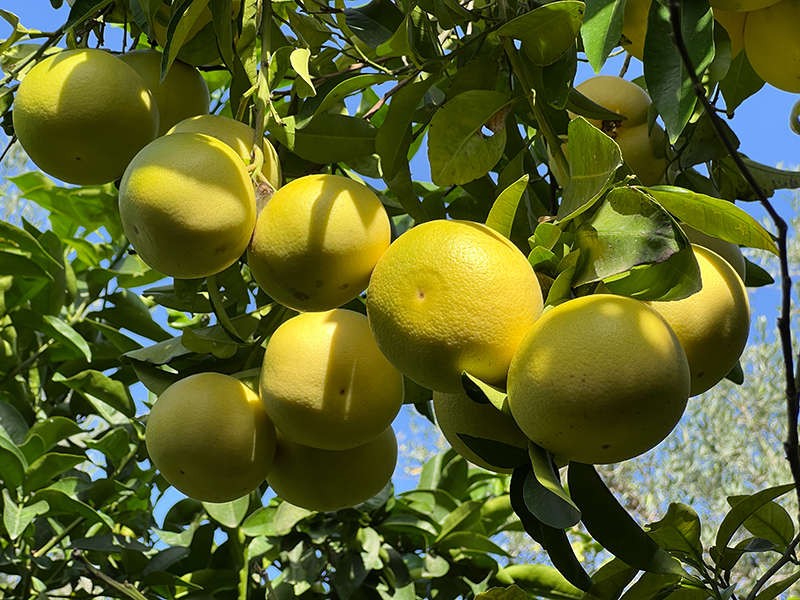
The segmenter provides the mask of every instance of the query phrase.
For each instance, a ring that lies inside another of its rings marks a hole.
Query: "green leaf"
[[[28,463],[23,453],[8,436],[5,430],[0,430],[0,476],[7,488],[15,488],[21,485],[23,480],[25,471],[28,467]]]
[[[627,117],[614,112],[591,100],[573,87],[570,93],[567,104],[567,108],[572,112],[589,119],[594,119],[604,121],[626,121]]]
[[[520,178],[502,191],[495,201],[486,220],[486,225],[499,233],[510,240],[512,228],[519,203],[523,196],[530,176],[526,174]]]
[[[324,113],[316,116],[302,129],[296,129],[295,117],[291,116],[283,119],[285,128],[270,121],[268,129],[280,142],[300,157],[318,164],[329,164],[346,161],[375,154],[375,138],[378,130],[364,119],[337,114]]]
[[[24,493],[29,494],[39,489],[60,476],[65,472],[86,461],[86,457],[82,455],[69,454],[54,452],[50,452],[45,454],[33,462],[27,469],[23,483],[23,489]]]
[[[644,50],[644,75],[648,92],[665,125],[671,143],[675,143],[692,115],[696,102],[695,92],[687,69],[684,65],[676,46],[671,42],[672,26],[670,22],[670,11],[663,0],[657,0],[652,3],[648,19]],[[692,64],[697,73],[701,74],[714,58],[713,30],[713,16],[707,0],[696,0],[680,4],[680,29]]]
[[[96,523],[105,525],[110,529],[114,529],[114,521],[110,517],[78,500],[62,488],[69,482],[63,480],[57,484],[37,491],[33,496],[32,502],[45,501],[51,506],[48,515],[53,516],[66,516],[72,518],[83,517],[90,524]]]
[[[390,39],[404,21],[404,15],[391,0],[373,0],[367,4],[354,8],[346,8],[344,12],[347,27],[362,41],[370,47],[374,49]]]
[[[441,523],[441,529],[434,543],[435,544],[439,542],[452,532],[459,531],[469,530],[473,529],[480,519],[480,513],[481,503],[474,501],[469,501],[461,504],[449,514],[444,519]]]
[[[754,536],[768,540],[781,548],[786,548],[791,542],[795,534],[794,524],[787,510],[776,502],[772,501],[759,508],[749,517],[744,521],[743,526]],[[732,506],[746,498],[746,496],[732,496],[727,498],[728,502]]]
[[[393,178],[402,167],[407,167],[408,163],[407,155],[412,141],[411,128],[416,110],[431,86],[437,81],[439,77],[431,76],[426,79],[405,85],[392,96],[386,117],[376,136],[375,143],[375,148],[381,159],[381,166],[383,175],[387,182]]]
[[[82,428],[74,421],[66,417],[60,416],[53,416],[37,422],[29,429],[24,442],[20,447],[28,463],[31,463],[47,452],[59,442],[70,437],[84,432]]]
[[[616,600],[639,572],[639,569],[627,565],[617,557],[607,562],[593,575],[595,583],[581,600]]]
[[[585,591],[589,590],[594,583],[577,558],[565,531],[559,528],[558,529],[542,524],[542,535],[545,548],[553,564],[569,583]]]
[[[794,483],[765,489],[738,501],[725,516],[719,527],[715,541],[716,548],[720,551],[727,547],[734,534],[744,522],[760,508],[775,499],[794,489]]]
[[[619,503],[604,483],[593,466],[572,462],[568,468],[569,489],[573,500],[582,512],[582,520],[587,530],[603,547],[629,565],[650,573],[673,574],[689,578],[679,562],[657,544],[633,519]]]
[[[83,355],[89,363],[92,359],[92,352],[86,340],[64,321],[52,315],[42,315],[28,309],[24,309],[14,312],[12,318],[15,325],[28,327],[39,331],[50,338],[58,342],[65,347]]]
[[[612,293],[631,297],[647,301],[667,301],[683,299],[700,290],[702,286],[699,267],[693,251],[688,246],[672,255],[665,262],[634,267],[626,273],[608,278],[604,282]]]
[[[557,217],[560,223],[575,217],[590,208],[605,190],[617,168],[622,165],[621,153],[616,143],[607,135],[592,125],[581,116],[569,122],[568,131],[568,139],[570,175],[569,182],[564,190],[562,202]]]
[[[526,463],[514,469],[511,478],[509,492],[511,505],[515,513],[520,520],[526,533],[534,540],[544,546],[544,539],[542,533],[542,524],[539,520],[530,510],[525,502],[524,487],[525,482],[529,476],[532,476],[532,467],[528,460]]]
[[[740,158],[758,184],[766,197],[771,197],[776,189],[800,189],[800,172],[792,170],[782,170],[758,163],[741,154]],[[749,201],[759,201],[758,197],[744,178],[740,173],[732,157],[726,156],[719,160],[715,166],[714,171],[715,178],[719,183],[720,194],[725,198]]]
[[[678,552],[697,558],[702,557],[703,549],[701,538],[701,523],[698,515],[691,507],[680,503],[671,503],[666,514],[661,520],[649,525],[648,530],[650,536],[663,548],[669,552]]]
[[[71,6],[69,15],[62,29],[66,32],[82,22],[108,5],[113,0],[76,0]]]
[[[563,0],[546,4],[507,22],[497,31],[498,35],[516,38],[523,41],[523,50],[534,64],[542,66],[550,65],[560,58],[573,44],[580,30],[585,8],[584,3],[571,0]]]
[[[611,51],[618,45],[622,34],[624,10],[627,0],[587,0],[584,18],[580,32],[586,56],[595,73],[599,73]]]
[[[530,594],[536,597],[564,599],[574,598],[579,599],[583,594],[580,590],[568,582],[558,570],[551,566],[543,564],[512,564],[500,569],[497,574],[497,579],[502,582],[514,583]]]
[[[462,381],[462,385],[468,397],[479,404],[491,403],[499,410],[509,414],[507,394],[503,391],[482,381],[465,371],[461,375]]]
[[[24,441],[29,428],[27,423],[22,415],[13,405],[6,401],[0,401],[0,428],[2,428],[10,441],[17,445],[21,445]]]
[[[679,220],[704,233],[741,246],[764,249],[776,254],[778,250],[773,238],[754,218],[731,202],[672,186],[659,186],[647,189],[656,201]]]
[[[309,62],[311,55],[311,51],[306,48],[295,48],[290,55],[289,60],[292,67],[304,83],[305,82],[309,89],[303,96],[316,96],[316,91],[309,70]]]
[[[521,448],[504,443],[499,441],[480,438],[457,432],[457,436],[474,452],[489,464],[505,469],[513,469],[529,461],[527,453]]]
[[[775,582],[764,588],[755,596],[755,600],[771,600],[777,597],[789,588],[800,579],[800,570],[781,580]]]
[[[575,525],[581,520],[581,512],[564,490],[562,486],[558,472],[554,467],[553,456],[548,452],[530,441],[528,449],[532,470],[525,480],[523,487],[523,493],[526,506],[544,525],[559,529],[565,529]]]
[[[694,125],[687,143],[678,149],[678,160],[680,168],[684,170],[695,165],[708,162],[729,155],[729,150],[720,138],[708,114],[703,114]],[[721,127],[725,136],[735,148],[739,148],[740,142],[735,134],[725,121],[718,119],[718,123]]]
[[[391,75],[383,74],[365,74],[349,73],[327,81],[317,89],[317,95],[303,103],[297,116],[296,126],[301,129],[315,116],[324,112],[347,97],[361,90],[373,87],[394,79]]]
[[[489,589],[485,592],[479,593],[474,596],[474,600],[526,600],[527,596],[524,590],[522,590],[518,585],[512,585],[506,588],[494,587]]]
[[[223,503],[217,503],[203,502],[203,506],[208,514],[216,521],[225,527],[232,528],[237,528],[246,515],[249,507],[249,495],[245,495],[235,500]]]
[[[52,379],[76,391],[93,396],[104,402],[128,417],[134,417],[136,410],[134,401],[127,386],[122,382],[111,378],[96,370],[88,369],[68,378],[59,373],[54,374]]]
[[[314,514],[314,512],[300,507],[295,506],[287,502],[282,502],[277,509],[274,518],[275,536],[284,536],[291,532],[296,525],[301,521]]]
[[[770,285],[774,283],[773,277],[765,270],[745,257],[745,278],[744,282],[747,287],[758,287]]]
[[[740,106],[742,102],[760,90],[766,84],[754,71],[748,59],[745,51],[741,51],[737,56],[733,58],[726,76],[719,84],[719,89],[725,101],[727,115],[732,118],[736,108]]]
[[[91,449],[96,450],[104,454],[108,461],[112,463],[119,463],[128,453],[131,448],[130,437],[127,430],[123,427],[117,427],[110,430],[98,440],[85,440],[86,446]]]
[[[8,534],[12,541],[21,536],[37,516],[46,514],[49,510],[49,504],[45,501],[40,501],[21,507],[16,504],[12,499],[7,489],[3,489],[2,494],[4,502],[3,517],[3,523]]]
[[[681,249],[688,247],[686,238],[675,230],[675,223],[671,216],[647,194],[635,188],[623,187],[610,190],[596,211],[576,229],[575,245],[581,252],[573,285],[579,285],[627,272],[636,266],[663,262]]]
[[[644,573],[625,593],[620,600],[643,600],[660,597],[674,590],[679,588],[680,577],[673,574],[664,574]]]
[[[557,276],[555,280],[551,285],[545,301],[545,307],[554,306],[571,299],[571,291],[573,284],[573,280],[577,267],[577,263],[580,257],[580,250],[577,249],[572,251],[559,261],[557,268]]]
[[[241,526],[241,530],[246,536],[255,537],[262,535],[273,537],[275,536],[274,519],[277,509],[273,506],[262,506],[256,510],[245,519]]]
[[[167,28],[166,39],[162,54],[161,69],[161,83],[163,80],[188,37],[191,30],[202,13],[207,7],[209,0],[193,0],[190,2],[176,3],[173,8]]]
[[[484,89],[463,92],[443,105],[432,118],[428,134],[428,157],[431,167],[431,178],[436,185],[443,186],[464,184],[483,176],[494,166],[501,157],[505,146],[506,136],[504,119],[512,100],[504,94]],[[481,133],[484,128],[490,131],[491,135]]]

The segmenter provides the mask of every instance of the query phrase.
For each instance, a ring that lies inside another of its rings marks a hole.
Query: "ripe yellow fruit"
[[[723,258],[731,265],[742,280],[745,281],[746,269],[745,259],[738,245],[710,236],[691,227],[685,224],[680,224],[682,228],[691,242],[698,245],[711,250]]]
[[[749,335],[750,311],[748,296],[742,281],[728,262],[712,251],[697,245],[692,246],[700,268],[702,287],[700,291],[684,299],[670,302],[653,302],[651,306],[662,315],[673,329],[687,356],[692,376],[691,396],[695,396],[710,389],[725,377],[735,365],[745,347]]]
[[[648,112],[651,101],[647,93],[634,83],[615,76],[600,75],[590,78],[575,87],[578,91],[593,101],[610,110],[627,118],[623,121],[604,121],[589,119],[590,123],[607,134],[619,145],[623,158],[642,183],[647,186],[657,185],[662,182],[669,162],[666,157],[656,157],[655,149],[665,145],[665,133],[657,122],[649,133],[647,120]]]
[[[375,267],[367,294],[367,313],[378,347],[403,374],[424,387],[440,392],[457,393],[462,392],[461,373],[466,371],[483,381],[504,388],[509,364],[518,345],[529,328],[541,313],[543,301],[538,280],[526,258],[511,242],[485,225],[467,221],[436,220],[417,225],[395,240]]]
[[[292,442],[279,432],[275,461],[267,479],[268,483],[279,497],[296,506],[317,511],[335,511],[365,502],[381,491],[390,481],[397,462],[397,441],[392,429],[388,428],[380,435],[368,443],[346,450],[338,451],[315,449]]]
[[[282,434],[293,441],[311,447],[330,450],[345,450],[370,441],[386,430],[400,411],[404,396],[404,384],[402,376],[381,353],[375,343],[365,315],[345,309],[335,309],[328,312],[303,313],[286,321],[273,334],[266,349],[260,379],[260,395],[269,414]]]
[[[162,83],[160,79],[162,54],[154,50],[137,50],[121,55],[119,58],[139,73],[153,96],[158,107],[160,122],[158,135],[163,135],[178,122],[189,117],[208,113],[210,101],[209,92],[207,85],[197,69],[181,61],[175,60]]]
[[[511,417],[505,414],[490,404],[478,404],[463,393],[449,394],[433,392],[433,404],[436,420],[444,436],[454,450],[468,461],[482,468],[499,473],[511,473],[514,468],[500,467],[489,463],[476,454],[458,435],[464,434],[477,438],[497,441],[523,449],[527,452],[528,440]]]
[[[247,124],[225,116],[210,114],[205,114],[187,118],[178,123],[168,131],[168,133],[187,132],[199,133],[215,137],[229,146],[237,153],[246,165],[251,164],[251,158],[255,137],[255,130]],[[281,185],[281,167],[277,153],[270,142],[265,137],[263,141],[264,165],[261,171],[276,191]]]
[[[748,58],[755,72],[766,82],[781,90],[793,93],[800,93],[800,18],[800,0],[782,0],[776,4],[760,10],[755,10],[747,14],[744,43]]]
[[[744,46],[744,32],[747,13],[724,10],[715,8],[713,11],[714,20],[725,29],[731,41],[731,58],[736,57]]]
[[[344,177],[329,175],[310,175],[296,179],[278,190],[260,213],[248,254],[248,261],[254,278],[263,291],[279,303],[300,311],[323,311],[338,307],[355,298],[366,288],[374,266],[389,245],[391,238],[390,222],[387,213],[377,196],[364,185]]]
[[[158,109],[145,83],[135,70],[107,52],[95,49],[78,49],[65,51],[47,57],[31,68],[20,84],[13,104],[13,122],[16,135],[32,161],[44,172],[67,183],[82,185],[104,184],[118,179],[136,153],[156,137],[159,125]]]
[[[264,481],[272,466],[276,449],[276,431],[257,394],[235,377],[211,372],[192,375],[173,384],[159,396],[151,411],[146,423],[146,445],[151,460],[168,482],[188,496],[197,500],[212,502],[228,502],[249,493]]]
[[[711,7],[715,9],[720,9],[728,11],[747,12],[758,10],[771,6],[781,1],[782,0],[710,0]]]
[[[122,179],[119,196],[119,209],[125,233],[142,260],[152,268],[166,275],[178,278],[201,278],[220,272],[241,258],[249,242],[256,220],[256,205],[253,187],[245,166],[231,148],[213,137],[192,133],[182,133],[159,138],[143,149],[131,162]]]
[[[631,298],[597,293],[568,301],[544,313],[527,334],[512,361],[508,378],[509,407],[520,429],[533,441],[554,454],[572,461],[595,464],[615,463],[635,457],[653,448],[669,434],[681,418],[689,395],[690,375],[687,359],[675,335],[662,317],[646,303]]]
[[[627,0],[624,11],[622,35],[624,36],[621,45],[626,51],[639,60],[643,60],[643,49],[646,35],[648,15],[652,0]]]
[[[177,55],[179,59],[189,64],[198,66],[220,64],[221,60],[217,44],[210,7],[206,6],[201,12],[190,28],[182,45]],[[154,16],[153,23],[153,32],[157,42],[162,48],[166,45],[168,24],[175,8],[181,3],[177,0],[164,0]],[[231,20],[236,21],[241,9],[241,0],[231,0]],[[234,41],[238,40],[238,31],[234,31]]]

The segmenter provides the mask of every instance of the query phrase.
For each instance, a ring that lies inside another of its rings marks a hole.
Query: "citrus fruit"
[[[462,392],[461,373],[465,370],[480,380],[504,388],[509,364],[516,348],[529,328],[541,313],[543,301],[538,280],[526,258],[511,242],[485,225],[467,221],[434,220],[417,225],[395,240],[376,265],[367,291],[367,313],[376,342],[383,353],[403,374],[424,387],[446,393]]]
[[[47,57],[31,68],[20,84],[13,104],[13,125],[20,143],[30,158],[42,171],[64,182],[81,185],[105,184],[119,178],[132,158],[157,135],[159,124],[158,109],[145,83],[135,70],[109,53],[95,49],[77,49],[64,51]]]
[[[744,46],[744,30],[747,13],[730,11],[714,8],[713,13],[715,21],[725,29],[731,41],[731,58],[736,57]]]
[[[339,451],[316,449],[293,442],[278,432],[275,460],[267,479],[268,483],[279,497],[296,506],[317,511],[334,511],[354,506],[368,500],[378,493],[390,482],[397,460],[397,440],[392,429],[388,428],[370,442],[350,449]]]
[[[623,25],[622,33],[623,37],[621,44],[626,51],[639,60],[643,60],[643,50],[647,28],[648,15],[652,0],[627,0],[624,10]]]
[[[695,396],[711,388],[724,378],[736,364],[746,344],[749,335],[750,317],[749,301],[745,287],[731,265],[717,254],[698,245],[692,245],[699,266],[702,282],[702,289],[689,297],[676,301],[652,303],[653,308],[661,314],[673,329],[687,356],[691,372],[691,395]]]
[[[210,7],[206,6],[201,11],[189,29],[176,57],[189,64],[197,66],[221,64],[221,60]],[[164,0],[153,17],[153,33],[158,43],[162,48],[166,45],[167,37],[167,31],[170,20],[176,9],[181,3],[177,0],[170,4],[170,0]],[[238,18],[241,8],[241,0],[231,0],[231,17],[234,43],[238,38],[238,30],[233,22]],[[185,17],[189,10],[184,13]]]
[[[260,379],[260,395],[269,414],[283,435],[295,442],[320,449],[343,450],[362,444],[378,436],[390,426],[402,406],[404,394],[404,384],[402,376],[377,349],[365,315],[345,309],[335,309],[328,312],[303,313],[284,322],[272,335],[265,353]]]
[[[247,124],[225,116],[210,114],[205,114],[186,118],[170,129],[168,133],[187,132],[199,133],[215,137],[229,146],[237,153],[246,165],[251,164],[251,155],[255,138],[255,130]],[[263,142],[263,150],[265,162],[261,171],[274,189],[280,188],[281,182],[281,168],[276,151],[270,142],[264,137]]]
[[[745,281],[746,267],[745,259],[739,246],[716,237],[710,236],[683,223],[680,225],[691,242],[698,245],[711,250],[723,258],[731,265],[742,280]]]
[[[597,294],[569,300],[544,313],[525,336],[511,364],[508,379],[508,401],[513,416],[520,428],[532,441],[556,455],[572,461],[587,463],[614,463],[635,457],[654,447],[670,433],[683,414],[690,390],[689,364],[677,338],[663,318],[646,303],[630,298],[605,294]]]
[[[364,185],[344,177],[323,174],[301,177],[281,187],[272,197],[260,214],[248,253],[248,260],[253,276],[261,289],[279,303],[299,311],[323,311],[338,307],[358,296],[366,287],[375,264],[389,245],[391,237],[389,218],[378,197]]]
[[[782,0],[710,0],[709,4],[715,9],[720,9],[729,11],[748,12],[766,8],[779,2]]]
[[[800,93],[800,16],[800,0],[782,0],[776,4],[748,13],[745,28],[744,44],[748,58],[755,72],[766,82],[781,90],[793,93]]]
[[[621,121],[603,121],[589,118],[588,121],[614,139],[620,148],[623,158],[642,183],[647,186],[659,184],[663,180],[668,162],[667,158],[656,156],[656,148],[666,145],[664,130],[656,123],[649,130],[648,113],[651,101],[647,93],[634,83],[615,76],[600,75],[590,78],[578,85],[575,89],[596,103],[627,118]]]
[[[200,278],[220,272],[240,258],[249,243],[256,217],[255,197],[251,181],[244,165],[231,148],[212,137],[194,133],[180,133],[159,138],[144,148],[131,162],[122,179],[119,196],[119,209],[124,230],[135,250],[147,265],[166,275],[178,278]]]
[[[146,424],[146,446],[152,462],[170,484],[188,496],[197,500],[212,502],[226,502],[247,494],[264,481],[272,465],[276,448],[276,431],[257,394],[236,378],[222,374],[209,372],[191,375],[173,384],[159,396],[152,408]]]
[[[511,417],[499,410],[492,404],[480,404],[469,398],[465,393],[449,394],[433,392],[433,405],[437,423],[446,439],[454,450],[468,461],[485,469],[499,473],[511,473],[514,468],[492,465],[475,453],[458,434],[464,434],[472,437],[496,441],[523,449],[527,452],[528,440]]]
[[[162,82],[160,78],[162,53],[154,50],[136,50],[122,55],[118,58],[134,69],[142,78],[155,99],[160,116],[159,135],[165,134],[173,125],[188,117],[208,113],[210,100],[207,84],[196,68],[178,60],[174,61]]]

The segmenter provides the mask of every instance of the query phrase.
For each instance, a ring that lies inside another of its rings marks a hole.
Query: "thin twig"
[[[619,74],[618,77],[623,78],[627,72],[631,62],[632,56],[630,53],[627,53],[623,64]]]
[[[708,115],[717,135],[726,148],[741,174],[747,182],[772,220],[777,230],[777,239],[781,276],[781,311],[777,321],[783,355],[786,384],[785,389],[787,408],[788,431],[784,451],[791,470],[797,496],[800,503],[800,459],[798,433],[798,416],[799,412],[797,382],[795,374],[790,319],[792,281],[788,264],[787,223],[777,212],[769,201],[758,183],[739,155],[733,143],[726,134],[719,116],[707,97],[693,65],[683,38],[680,23],[680,0],[667,0],[672,28],[672,37],[691,79],[695,93]],[[758,581],[747,597],[754,598],[759,589],[766,583],[768,577]],[[785,562],[783,556],[776,564]],[[795,539],[792,549],[798,544]]]
[[[796,547],[800,541],[800,533],[792,541],[778,560],[766,571],[762,577],[757,580],[752,589],[747,596],[745,600],[754,600],[758,591],[785,565],[792,561]]]
[[[403,87],[412,81],[418,74],[418,71],[410,77],[402,80],[389,90],[363,115],[362,119],[369,121],[372,116],[383,106],[390,97]]]

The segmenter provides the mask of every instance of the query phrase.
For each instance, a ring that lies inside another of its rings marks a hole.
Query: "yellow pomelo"
[[[208,87],[198,70],[192,66],[177,60],[173,63],[163,82],[160,82],[162,53],[154,50],[136,50],[120,56],[121,60],[133,68],[142,78],[155,99],[160,117],[159,135],[163,135],[178,122],[192,116],[208,113],[210,100]]]
[[[328,312],[303,313],[284,322],[272,335],[265,353],[260,379],[260,395],[268,412],[279,430],[292,441],[311,447],[332,450],[343,450],[357,446],[374,439],[389,427],[403,405],[404,385],[402,376],[381,353],[375,343],[365,315],[345,309],[335,309]]]
[[[294,180],[279,189],[260,213],[248,254],[248,261],[254,278],[264,292],[281,304],[302,311],[323,311],[338,307],[355,298],[366,288],[373,268],[390,243],[391,233],[389,218],[378,197],[364,185],[344,177],[329,175],[308,175]]]
[[[367,313],[378,347],[403,374],[424,387],[446,393],[462,392],[461,373],[465,371],[490,384],[504,388],[509,364],[518,345],[529,328],[541,313],[543,301],[538,280],[526,258],[511,242],[485,225],[467,221],[434,220],[415,226],[395,240],[375,267],[367,293]]]
[[[782,0],[710,0],[710,5],[715,9],[720,9],[729,11],[744,12],[749,12],[765,8],[774,5]]]
[[[215,137],[229,146],[238,154],[246,165],[251,165],[251,155],[255,139],[255,130],[246,124],[231,118],[220,115],[205,114],[187,118],[178,123],[168,131],[168,133],[189,132],[199,133]],[[273,188],[277,190],[281,184],[281,168],[277,153],[270,142],[264,137],[263,142],[264,164],[262,172]]]
[[[745,28],[744,44],[748,59],[756,73],[768,83],[779,89],[792,93],[800,93],[800,0],[782,0],[776,4],[748,13]]]
[[[197,500],[212,502],[227,502],[249,493],[264,481],[272,466],[276,450],[276,431],[257,394],[236,378],[218,373],[200,373],[178,380],[159,396],[151,411],[146,423],[146,446],[152,462],[169,483],[188,496]]]
[[[499,473],[511,473],[514,468],[500,467],[488,463],[472,450],[458,435],[463,434],[478,438],[496,441],[523,449],[527,452],[528,440],[511,417],[505,414],[490,404],[478,404],[463,393],[449,394],[433,392],[433,405],[437,423],[446,439],[454,450],[468,461],[485,469]]]
[[[744,32],[747,13],[743,12],[736,12],[715,8],[713,11],[714,20],[725,29],[731,41],[731,58],[737,56],[744,46]]]
[[[681,418],[689,395],[690,375],[687,359],[675,335],[662,317],[646,303],[631,298],[597,293],[568,301],[544,313],[528,332],[512,361],[508,378],[509,407],[518,426],[531,440],[554,454],[575,462],[604,464],[627,460],[650,450],[669,434]]]
[[[702,287],[700,291],[684,299],[670,302],[653,302],[652,306],[664,317],[676,334],[687,356],[691,372],[691,395],[695,396],[710,389],[723,379],[736,364],[747,342],[750,323],[750,308],[746,290],[741,280],[729,263],[712,251],[697,245],[692,246],[700,268]]]
[[[648,15],[652,0],[627,0],[624,11],[624,17],[622,33],[624,37],[621,44],[626,51],[639,60],[643,60],[643,49],[646,35]]]
[[[295,506],[318,511],[335,511],[362,503],[379,493],[391,480],[397,462],[397,440],[392,429],[388,428],[376,438],[360,446],[342,451],[316,449],[290,441],[279,432],[275,461],[267,479],[268,483],[278,496]]]
[[[231,148],[213,137],[192,133],[182,133],[160,137],[144,148],[131,162],[120,184],[119,208],[124,230],[135,250],[145,263],[163,274],[178,278],[201,278],[220,272],[238,260],[245,251],[255,225],[256,209],[254,190],[245,166]]]
[[[657,123],[649,130],[647,118],[651,101],[647,93],[634,83],[615,76],[600,75],[590,78],[575,87],[578,91],[593,101],[610,110],[625,117],[623,121],[604,121],[588,119],[595,127],[600,129],[616,141],[620,148],[623,158],[645,186],[656,185],[662,182],[668,163],[667,157],[657,157],[655,149],[666,144],[664,131]],[[570,117],[576,116],[570,112]]]
[[[745,259],[739,247],[735,244],[723,240],[719,238],[708,235],[682,223],[681,227],[684,231],[691,242],[698,245],[711,250],[723,258],[731,265],[742,280],[744,282],[746,271],[746,266]]]
[[[31,160],[44,172],[67,183],[82,185],[104,184],[118,179],[136,153],[157,136],[159,124],[158,109],[145,83],[135,70],[109,53],[95,49],[66,50],[45,58],[30,70],[20,84],[13,104],[13,122],[16,135]]]
[[[210,6],[205,6],[192,24],[177,55],[179,59],[189,64],[199,66],[220,64],[221,62]],[[162,48],[166,45],[168,27],[170,19],[180,2],[176,0],[164,0],[154,16],[153,23],[153,32],[157,42]],[[231,18],[233,30],[233,42],[238,39],[238,30],[234,23],[238,17],[241,7],[241,0],[231,0]]]

